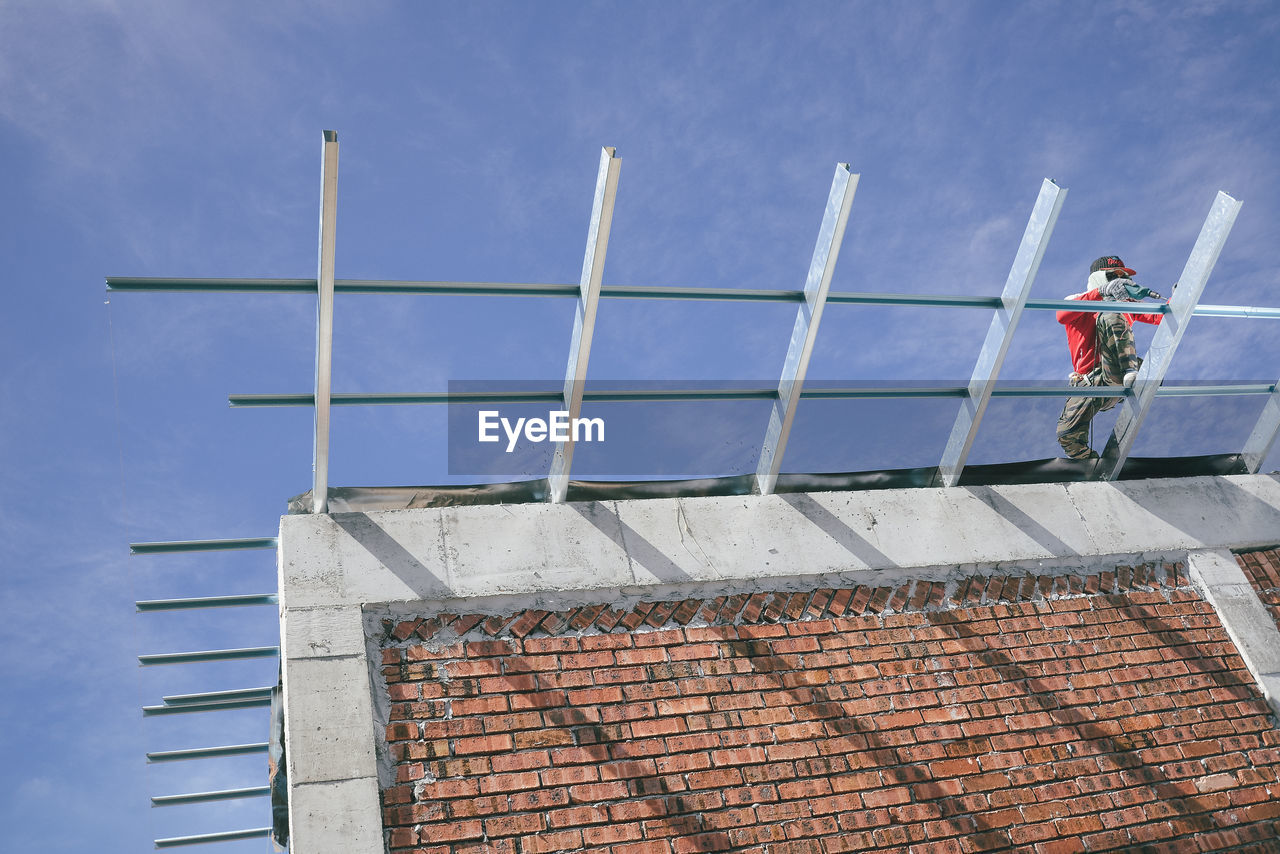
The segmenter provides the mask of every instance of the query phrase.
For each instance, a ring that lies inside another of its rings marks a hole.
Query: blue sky
[[[1032,295],[1054,299],[1079,290],[1094,256],[1119,252],[1158,291],[1175,281],[1218,189],[1245,202],[1203,302],[1280,306],[1280,75],[1275,58],[1280,12],[1273,2],[486,3],[136,2],[129,0],[12,0],[0,5],[0,148],[5,160],[0,246],[8,277],[0,338],[0,465],[9,499],[0,514],[6,618],[0,626],[0,807],[11,851],[146,851],[154,838],[267,824],[265,801],[149,810],[148,796],[259,784],[261,758],[146,767],[144,752],[263,740],[266,715],[253,711],[142,720],[139,709],[166,694],[268,685],[270,664],[136,668],[138,653],[273,644],[276,624],[269,608],[173,617],[133,614],[134,599],[271,591],[272,554],[128,558],[127,542],[272,535],[288,498],[310,487],[311,417],[308,409],[229,410],[226,394],[311,390],[314,303],[298,295],[103,295],[104,275],[314,277],[321,130],[341,135],[337,267],[339,278],[577,282],[600,146],[616,146],[623,160],[606,283],[801,288],[836,162],[861,174],[833,290],[998,294],[1044,177],[1070,189]],[[457,379],[532,380],[562,377],[573,315],[566,300],[345,296],[336,304],[335,391],[438,391]],[[786,349],[791,307],[609,301],[601,307],[590,376],[610,380],[775,380]],[[981,311],[828,307],[809,376],[831,381],[966,381],[989,318]],[[845,470],[935,463],[955,404],[900,402],[802,406],[785,470]],[[448,482],[444,413],[421,407],[335,410],[331,482],[337,486]],[[1280,373],[1278,322],[1198,319],[1186,332],[1174,378],[1273,382]],[[1261,406],[1256,400],[1161,403],[1134,450],[1137,455],[1237,451]],[[752,408],[726,407],[698,437],[651,441],[685,417],[658,413],[643,451],[734,472],[754,467]],[[972,461],[1050,458],[1058,401],[993,403]],[[1010,379],[1060,380],[1069,369],[1062,330],[1047,313],[1027,313],[1004,369]],[[259,841],[221,845],[224,852],[265,850]]]

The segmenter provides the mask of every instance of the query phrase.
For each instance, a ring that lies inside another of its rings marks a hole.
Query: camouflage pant
[[[1097,314],[1096,335],[1099,365],[1086,375],[1072,374],[1072,386],[1122,386],[1124,373],[1138,370],[1143,362],[1136,352],[1131,328],[1120,314],[1108,312]],[[1092,420],[1098,413],[1114,408],[1118,398],[1072,397],[1067,400],[1057,425],[1057,439],[1069,458],[1077,459],[1095,459],[1098,455],[1088,445],[1089,431]]]

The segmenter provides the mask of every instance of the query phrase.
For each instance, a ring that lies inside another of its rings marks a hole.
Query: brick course
[[[398,854],[604,850],[619,852],[830,852],[886,849],[969,852],[1015,848],[1039,851],[1280,849],[1280,731],[1214,612],[1188,585],[1180,564],[1127,566],[1089,577],[975,577],[952,583],[912,581],[889,587],[782,592],[493,615],[433,615],[383,623],[382,659],[390,712],[385,737],[395,779],[382,793],[389,850]],[[1240,559],[1255,584],[1280,585],[1280,554],[1255,552]]]

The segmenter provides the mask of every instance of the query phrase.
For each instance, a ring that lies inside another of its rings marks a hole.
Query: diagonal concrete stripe
[[[1273,709],[1280,713],[1280,632],[1258,597],[1240,565],[1228,549],[1194,551],[1188,552],[1188,568],[1191,579],[1215,609],[1221,622],[1237,648],[1246,666],[1256,679],[1260,689]]]

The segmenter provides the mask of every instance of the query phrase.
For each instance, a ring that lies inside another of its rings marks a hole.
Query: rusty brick
[[[703,604],[702,600],[696,599],[687,599],[678,603],[677,607],[671,615],[670,620],[679,625],[684,626],[691,622],[696,615]]]
[[[558,829],[568,827],[582,827],[585,836],[586,826],[608,822],[608,813],[605,807],[597,805],[591,806],[574,806],[555,810],[547,813],[546,818],[547,826],[553,829]],[[620,837],[624,839],[629,837]]]
[[[389,741],[415,739],[419,737],[419,726],[417,722],[402,722],[390,724],[386,728],[386,739]]]
[[[502,640],[498,641],[467,641],[464,646],[466,657],[480,657],[509,655],[516,652],[516,647],[509,641]]]
[[[582,850],[582,831],[576,829],[554,832],[545,832],[532,837],[522,838],[520,850],[521,854],[548,854],[548,852],[569,851]]]
[[[484,823],[485,834],[490,837],[496,837],[535,834],[543,830],[545,825],[544,818],[541,814],[533,813],[523,813],[523,814],[504,816],[486,819]]]
[[[642,665],[663,662],[667,661],[667,653],[665,649],[660,647],[651,647],[647,648],[618,650],[615,654],[617,664],[621,666],[634,665]]]
[[[549,612],[533,609],[528,609],[521,614],[507,627],[507,631],[519,638],[524,638],[534,631],[542,621],[549,616]]]
[[[484,834],[482,822],[478,820],[459,821],[435,823],[422,830],[421,839],[425,842],[446,842],[481,838]]]
[[[674,838],[672,842],[672,849],[675,854],[691,854],[699,852],[730,851],[734,849],[727,833],[723,832],[712,832]]]
[[[610,632],[617,627],[627,612],[615,609],[605,608],[596,618],[594,622],[596,627],[605,632]]]
[[[643,602],[636,605],[629,611],[623,614],[618,624],[628,631],[633,631],[638,627],[643,624],[649,613],[654,608],[656,603],[645,603]]]
[[[514,792],[522,790],[536,788],[539,784],[539,774],[533,771],[523,771],[489,776],[480,781],[481,791],[486,794],[501,792]]]
[[[654,606],[645,617],[644,623],[654,628],[661,628],[681,604],[678,602],[661,602],[654,605]]]
[[[618,843],[637,840],[643,836],[641,826],[637,821],[628,823],[617,823],[599,827],[584,827],[582,831],[584,840],[590,848],[600,848],[614,845]],[[617,851],[616,847],[611,850]]]
[[[390,634],[399,640],[404,641],[411,637],[422,622],[424,622],[423,618],[416,618],[416,619],[400,622],[391,629]]]

